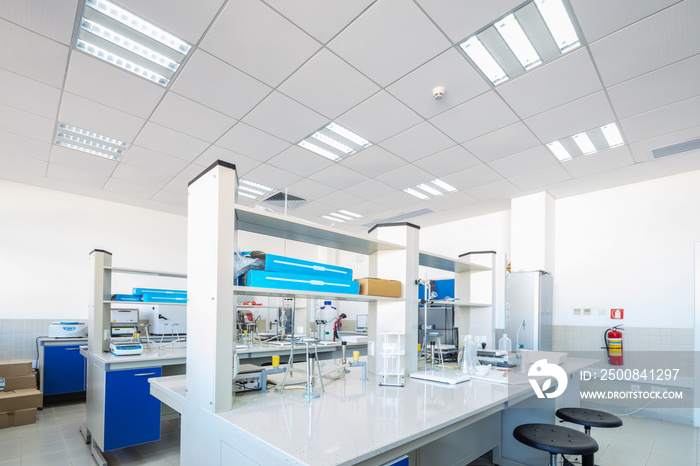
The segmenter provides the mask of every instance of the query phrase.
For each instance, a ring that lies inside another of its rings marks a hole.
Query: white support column
[[[466,260],[471,263],[491,268],[489,270],[475,271],[468,271],[455,273],[455,296],[460,298],[460,301],[487,305],[489,306],[457,307],[457,319],[460,336],[470,335],[487,337],[487,343],[490,347],[494,347],[495,339],[496,317],[495,313],[496,303],[496,259],[497,255],[495,251],[475,251],[459,255],[460,259]]]
[[[232,406],[233,390],[232,369],[235,346],[233,278],[235,231],[235,205],[238,181],[235,165],[218,160],[191,182],[188,191],[188,301],[187,324],[188,333],[187,352],[187,398],[203,409],[213,412],[229,411]]]
[[[110,352],[110,316],[111,304],[104,302],[111,299],[111,270],[105,270],[105,267],[111,267],[112,263],[112,255],[110,252],[96,249],[91,252],[89,256],[90,286],[90,297],[88,313],[88,350],[93,353]]]
[[[369,305],[368,325],[369,329],[369,340],[374,347],[373,355],[368,349],[368,370],[374,374],[379,374],[382,369],[381,346],[383,341],[382,332],[391,331],[401,331],[405,333],[405,354],[403,363],[406,373],[417,371],[418,317],[418,286],[413,282],[418,278],[419,252],[419,227],[409,223],[377,224],[370,232],[373,238],[404,245],[405,250],[378,251],[370,256],[369,272],[372,277],[401,281],[404,300],[400,302],[380,301]]]
[[[555,202],[553,197],[544,191],[536,194],[516,198],[511,201],[511,255],[512,271],[527,271],[542,270],[554,273],[554,256]]]

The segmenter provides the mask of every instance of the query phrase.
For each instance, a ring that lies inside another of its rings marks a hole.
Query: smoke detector
[[[433,89],[433,95],[435,99],[436,100],[440,100],[443,98],[445,91],[445,87],[443,86],[438,86]]]

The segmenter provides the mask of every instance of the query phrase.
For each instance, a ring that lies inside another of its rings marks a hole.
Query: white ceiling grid
[[[180,214],[187,213],[187,182],[218,158],[238,165],[239,176],[309,200],[292,214],[318,223],[331,224],[320,216],[343,208],[364,216],[334,227],[363,232],[366,224],[422,209],[433,211],[409,221],[428,226],[508,207],[511,198],[545,189],[557,198],[700,168],[697,151],[653,161],[650,150],[700,137],[700,0],[568,0],[584,46],[494,87],[467,58],[457,44],[522,5],[523,0],[355,0],[351,1],[279,0],[113,0],[121,6],[193,44],[192,51],[170,84],[164,88],[70,47],[83,0],[5,0],[0,13],[0,178]],[[295,145],[333,120],[368,139],[373,145],[336,163]],[[51,144],[59,121],[123,140],[130,144],[120,162],[103,159]],[[618,123],[625,145],[559,163],[545,144],[613,122]],[[459,190],[423,201],[401,190],[440,178]],[[445,85],[445,98],[434,100],[432,88]],[[260,202],[239,196],[239,202],[254,206]]]

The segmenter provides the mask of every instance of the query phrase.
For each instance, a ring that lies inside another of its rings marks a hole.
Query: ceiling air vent
[[[672,145],[657,149],[652,150],[653,159],[657,159],[682,153],[698,149],[700,149],[700,138],[695,139]]]
[[[278,192],[267,198],[262,201],[265,204],[270,204],[278,207],[284,209],[286,204],[287,210],[291,210],[296,208],[308,202],[309,201],[303,198],[282,192]]]

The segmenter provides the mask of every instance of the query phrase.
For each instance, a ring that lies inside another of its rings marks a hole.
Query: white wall
[[[0,301],[0,319],[87,318],[89,280],[88,269],[88,254],[94,249],[104,249],[113,253],[113,265],[119,266],[186,273],[186,217],[0,180]],[[131,293],[131,282],[119,280],[113,292]],[[165,285],[173,288],[185,285],[180,281],[171,281]],[[144,286],[156,286],[159,282],[152,281]]]
[[[606,325],[617,322],[633,327],[691,328],[694,324],[694,243],[700,240],[700,171],[697,171],[563,199],[556,202],[556,231],[554,289],[554,325]],[[625,313],[622,321],[611,321],[608,316],[611,308],[623,308]],[[573,308],[592,308],[593,316],[573,316]]]

